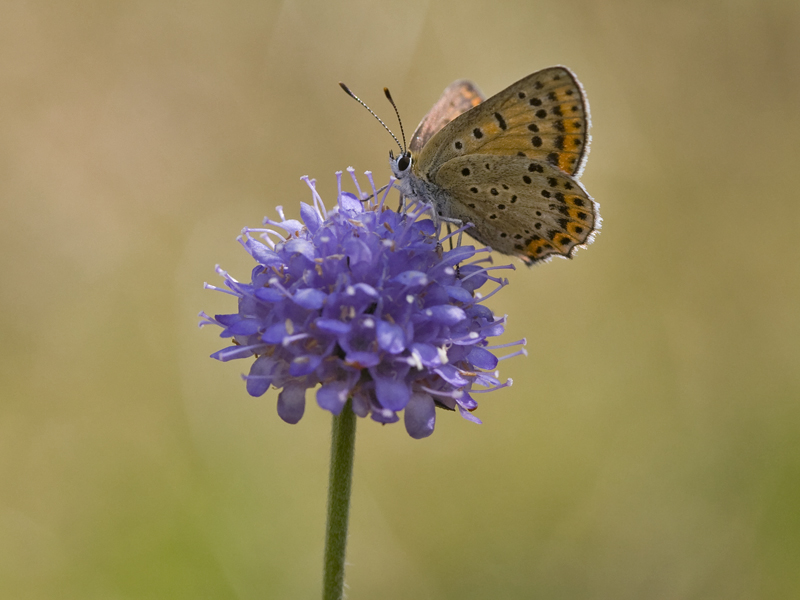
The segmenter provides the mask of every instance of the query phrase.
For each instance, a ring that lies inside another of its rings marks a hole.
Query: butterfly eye
[[[402,172],[407,170],[410,165],[411,161],[411,156],[409,152],[405,152],[399,159],[397,163],[398,169]]]

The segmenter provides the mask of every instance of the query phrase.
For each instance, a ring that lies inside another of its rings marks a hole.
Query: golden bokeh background
[[[359,421],[347,577],[349,599],[767,599],[800,597],[800,201],[796,185],[800,132],[800,4],[794,1],[634,2],[629,0],[328,2],[11,1],[0,19],[0,328],[4,344],[0,360],[0,597],[11,599],[195,599],[316,598],[320,593],[330,419],[309,396],[306,416],[294,427],[277,418],[275,391],[254,400],[238,377],[248,364],[215,362],[207,356],[224,345],[214,329],[197,330],[197,312],[232,312],[232,298],[202,289],[203,282],[219,283],[215,263],[246,279],[252,262],[234,238],[282,204],[292,216],[310,195],[299,176],[316,177],[329,206],[335,195],[334,171],[351,166],[387,180],[390,137],[336,85],[343,79],[391,123],[395,121],[380,89],[389,85],[410,130],[452,80],[468,76],[490,95],[537,69],[563,63],[579,74],[592,107],[594,145],[582,181],[600,204],[605,227],[595,244],[575,257],[527,270],[519,261],[508,288],[489,302],[496,312],[511,315],[506,340],[527,337],[530,356],[500,363],[514,387],[480,398],[481,427],[441,412],[433,437],[414,442],[399,425]]]

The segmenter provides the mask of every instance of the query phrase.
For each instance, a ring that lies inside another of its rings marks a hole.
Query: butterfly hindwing
[[[448,216],[475,225],[466,232],[479,241],[502,253],[520,256],[528,264],[548,259],[555,255],[571,257],[578,248],[590,243],[600,224],[597,206],[578,181],[550,163],[525,157],[473,154],[448,160],[438,171],[432,181],[444,191],[448,199],[446,209]]]
[[[488,154],[525,157],[549,163],[566,173],[577,177],[581,171],[588,152],[589,140],[589,110],[581,85],[573,74],[565,67],[551,67],[529,75],[499,93],[462,114],[445,126],[424,145],[416,160],[415,169],[421,176],[434,175],[435,170],[454,158],[471,154]]]
[[[438,100],[417,127],[410,141],[409,148],[413,155],[417,155],[425,145],[430,138],[458,116],[481,103],[484,99],[483,95],[473,82],[466,80],[457,80],[448,86]]]

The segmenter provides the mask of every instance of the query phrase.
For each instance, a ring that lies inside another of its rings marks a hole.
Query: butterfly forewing
[[[578,181],[550,163],[517,156],[505,156],[476,154],[454,158],[441,167],[432,182],[447,191],[448,200],[445,209],[449,217],[473,223],[474,227],[466,231],[474,238],[500,252],[519,256],[529,264],[550,258],[554,255],[571,256],[577,248],[591,242],[600,222],[596,205]]]
[[[456,118],[431,138],[420,152],[414,167],[420,176],[433,176],[436,170],[453,158],[476,153],[525,157],[544,161],[571,175],[579,175],[587,156],[589,143],[589,109],[580,84],[572,73],[564,67],[551,67],[528,76]]]
[[[419,124],[412,137],[409,147],[412,155],[417,155],[431,137],[460,115],[481,103],[485,98],[475,84],[467,80],[457,80],[447,87],[439,99]]]

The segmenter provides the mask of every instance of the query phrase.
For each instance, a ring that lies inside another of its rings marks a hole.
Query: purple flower
[[[312,190],[313,204],[301,203],[301,221],[286,218],[281,207],[277,209],[281,221],[264,220],[265,229],[245,229],[239,240],[256,262],[249,284],[239,282],[217,267],[231,295],[238,297],[238,312],[211,317],[201,312],[201,325],[215,324],[222,328],[221,338],[229,338],[233,344],[211,355],[221,361],[254,357],[248,376],[243,376],[249,394],[262,396],[271,385],[279,389],[278,414],[288,423],[298,423],[304,412],[307,389],[316,388],[317,404],[337,415],[351,398],[354,413],[382,423],[396,423],[402,410],[407,431],[414,438],[428,437],[434,429],[436,407],[459,411],[465,419],[480,423],[471,413],[478,405],[472,395],[512,385],[498,381],[496,348],[524,345],[526,340],[490,347],[488,339],[503,333],[506,318],[497,318],[482,302],[509,282],[491,275],[490,270],[514,268],[510,265],[491,266],[490,250],[459,245],[449,251],[441,243],[465,230],[468,225],[439,240],[433,220],[421,218],[431,207],[415,203],[400,214],[383,205],[393,180],[380,198],[368,171],[374,198],[366,203],[352,169],[348,169],[359,195],[342,192],[340,172],[337,207],[327,211],[311,179],[303,178]],[[498,285],[485,298],[475,292],[489,281]],[[503,358],[526,353],[523,348]]]

